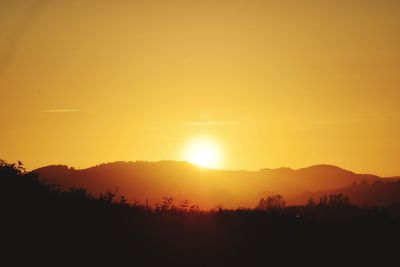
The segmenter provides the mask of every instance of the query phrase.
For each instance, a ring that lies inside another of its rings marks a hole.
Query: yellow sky
[[[29,168],[55,163],[62,163],[80,167],[117,160],[143,160],[182,159],[182,151],[190,139],[204,136],[218,143],[224,155],[221,169],[252,169],[286,166],[297,168],[319,163],[335,164],[354,171],[388,175],[400,175],[400,16],[400,1],[391,0],[301,1],[297,0],[267,1],[237,0],[168,1],[164,0],[122,1],[89,0],[75,1],[59,0],[41,1],[4,0],[0,2],[0,107],[2,124],[0,130],[0,158],[24,161]]]

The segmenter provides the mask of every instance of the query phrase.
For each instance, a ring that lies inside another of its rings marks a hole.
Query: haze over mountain
[[[148,200],[149,204],[155,204],[166,196],[172,197],[180,201],[187,199],[205,209],[214,208],[217,204],[229,208],[235,208],[241,206],[254,207],[259,199],[268,195],[279,193],[291,202],[298,202],[297,196],[305,192],[330,190],[348,186],[354,183],[360,183],[364,181],[371,183],[384,179],[374,175],[358,174],[330,165],[317,165],[295,170],[290,168],[264,169],[257,171],[231,171],[200,168],[187,162],[169,161],[161,161],[159,162],[118,162],[103,164],[93,167],[79,170],[63,165],[52,165],[35,170],[43,180],[49,183],[58,184],[63,188],[78,187],[87,188],[92,194],[98,194],[107,190],[117,190],[121,194],[125,195],[130,202],[137,201],[144,202]]]

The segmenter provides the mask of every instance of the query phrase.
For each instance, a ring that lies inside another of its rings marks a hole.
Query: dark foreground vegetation
[[[86,190],[77,188],[62,192],[57,186],[42,184],[34,173],[25,172],[21,164],[10,164],[0,160],[1,258],[2,266],[398,266],[398,243],[400,239],[400,209],[397,203],[383,207],[358,207],[351,204],[345,195],[324,196],[318,201],[310,200],[308,205],[287,207],[280,195],[261,200],[255,209],[250,209],[202,211],[187,202],[175,204],[172,199],[167,198],[155,207],[149,207],[144,204],[128,204],[123,197],[109,191],[97,197],[91,196]]]

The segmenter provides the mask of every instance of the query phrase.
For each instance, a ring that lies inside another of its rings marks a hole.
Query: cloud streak
[[[186,126],[222,126],[235,125],[238,123],[235,121],[195,121],[191,122],[187,122],[183,124]]]
[[[66,113],[79,112],[82,110],[78,109],[43,109],[45,110],[41,110],[41,112],[46,113]]]

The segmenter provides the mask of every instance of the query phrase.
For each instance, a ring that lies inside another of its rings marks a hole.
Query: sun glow
[[[202,167],[211,168],[216,168],[220,167],[221,153],[218,145],[214,141],[207,139],[202,138],[196,139],[191,141],[187,146],[185,152],[184,159],[192,163]]]

